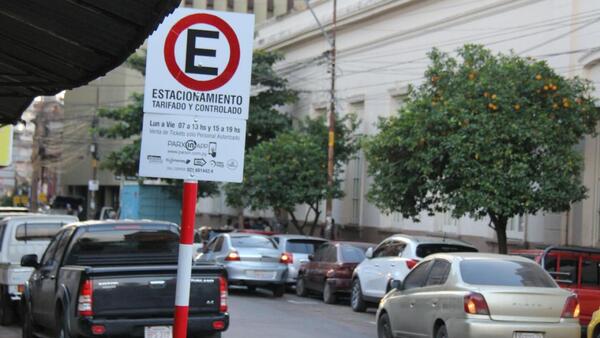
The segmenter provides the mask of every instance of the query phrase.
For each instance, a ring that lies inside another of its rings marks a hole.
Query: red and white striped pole
[[[194,181],[185,181],[184,185],[182,207],[182,215],[178,261],[177,278],[175,304],[173,338],[187,338],[187,333],[190,289],[193,253],[193,242],[194,234],[195,214],[197,199],[198,182]]]

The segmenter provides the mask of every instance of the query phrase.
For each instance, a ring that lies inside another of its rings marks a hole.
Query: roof
[[[376,244],[365,242],[344,241],[343,241],[332,241],[329,243],[336,245],[346,245],[360,247],[368,248],[370,247],[374,247]]]
[[[277,234],[272,236],[272,237],[276,237],[289,240],[299,239],[318,240],[322,241],[326,241],[326,239],[318,237],[312,236],[301,235],[291,234]]]
[[[22,113],[36,96],[45,95],[53,95],[63,90],[81,86],[108,72],[124,62],[129,55],[133,53],[156,28],[160,22],[180,4],[180,0],[84,0],[74,1],[52,0],[35,0],[31,1],[8,1],[3,3],[0,9],[0,124],[13,123],[19,120]]]
[[[77,222],[78,220],[77,216],[67,215],[48,214],[32,213],[21,213],[19,214],[13,214],[6,216],[0,215],[0,220],[8,222],[9,221],[14,220],[31,219],[36,220],[40,219],[57,220],[62,220],[60,219],[66,220],[70,219],[70,222]]]
[[[426,260],[429,260],[437,258],[444,258],[452,260],[472,260],[476,259],[481,260],[503,260],[520,261],[527,262],[531,263],[531,260],[527,258],[519,256],[488,253],[468,252],[463,253],[440,253],[434,254],[427,256]]]
[[[415,242],[419,244],[438,243],[443,243],[450,244],[467,246],[474,247],[474,246],[466,242],[459,240],[448,238],[443,237],[427,236],[414,236],[401,234],[397,234],[389,237],[385,240],[392,239],[404,239]]]

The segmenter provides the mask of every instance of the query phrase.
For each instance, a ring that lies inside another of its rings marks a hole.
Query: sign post
[[[173,338],[183,338],[187,336],[190,283],[192,271],[194,229],[198,187],[198,181],[242,182],[243,174],[246,122],[248,118],[254,25],[254,15],[179,8],[166,18],[149,39],[144,97],[144,112],[140,159],[139,175],[144,177],[182,179],[184,184],[174,317]]]

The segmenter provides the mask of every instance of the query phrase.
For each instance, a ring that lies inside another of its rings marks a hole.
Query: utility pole
[[[331,42],[330,63],[331,79],[330,108],[328,116],[329,131],[328,136],[328,162],[327,181],[328,191],[326,203],[326,228],[325,234],[328,239],[334,239],[335,233],[334,224],[332,216],[332,193],[334,182],[334,156],[335,134],[335,122],[336,117],[335,113],[336,101],[336,37],[337,11],[337,0],[333,0],[333,16],[331,32]]]
[[[95,217],[97,207],[96,206],[96,190],[100,188],[97,180],[98,150],[97,135],[96,131],[98,124],[98,120],[97,113],[100,104],[99,100],[100,94],[100,88],[98,85],[96,88],[96,102],[92,120],[92,141],[90,145],[91,162],[92,172],[92,176],[90,181],[88,185],[89,193],[89,200],[87,212],[87,219],[94,219]]]

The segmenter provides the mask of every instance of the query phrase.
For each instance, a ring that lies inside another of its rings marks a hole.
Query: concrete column
[[[267,0],[254,0],[254,8],[255,20],[256,24],[259,24],[267,20],[268,14]]]
[[[227,0],[215,0],[214,3],[214,9],[220,11],[227,11]]]
[[[207,0],[193,0],[193,7],[197,9],[206,9],[207,7]]]
[[[288,1],[286,0],[274,0],[274,16],[276,17],[284,14],[287,13],[287,5]]]
[[[248,11],[248,0],[234,0],[234,12],[241,13],[247,13]]]
[[[304,0],[294,0],[294,3],[293,8],[298,11],[306,9],[306,5]]]

